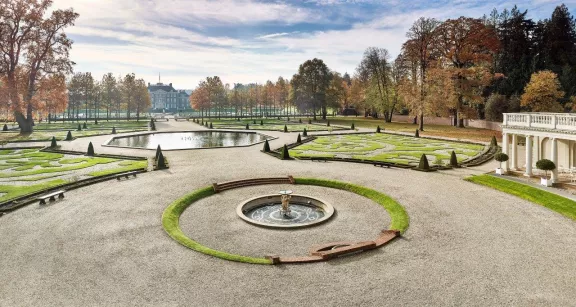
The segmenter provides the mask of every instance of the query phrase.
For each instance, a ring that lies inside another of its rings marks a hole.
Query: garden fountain
[[[321,223],[331,218],[334,213],[334,208],[328,203],[324,201],[313,197],[293,194],[293,191],[287,190],[282,190],[278,194],[259,196],[248,200],[240,204],[237,208],[237,212],[238,216],[247,222],[255,225],[276,228],[294,228],[305,227]]]

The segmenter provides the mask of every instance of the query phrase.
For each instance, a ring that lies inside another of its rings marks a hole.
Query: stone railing
[[[560,113],[504,113],[503,127],[519,127],[563,130],[576,131],[576,114]]]

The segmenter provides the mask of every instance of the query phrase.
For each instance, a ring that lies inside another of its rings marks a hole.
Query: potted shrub
[[[542,159],[536,162],[536,167],[541,170],[545,170],[545,177],[541,178],[541,184],[548,187],[552,186],[552,180],[548,178],[548,171],[553,171],[556,167],[556,165],[550,160],[546,159]]]
[[[500,162],[500,164],[498,168],[496,168],[496,174],[503,175],[504,173],[503,169],[501,168],[502,162],[504,162],[508,161],[509,158],[507,154],[500,152],[499,152],[495,154],[494,159],[499,162]]]

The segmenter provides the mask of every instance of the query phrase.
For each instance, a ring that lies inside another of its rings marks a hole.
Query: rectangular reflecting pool
[[[159,144],[165,150],[186,149],[208,148],[223,147],[248,146],[273,138],[262,134],[251,132],[204,131],[194,131],[190,132],[164,132],[145,134],[127,136],[115,137],[105,145],[111,146],[128,147],[146,149],[156,149]]]

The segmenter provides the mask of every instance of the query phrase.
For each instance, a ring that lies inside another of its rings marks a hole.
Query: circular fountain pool
[[[301,195],[292,195],[289,204],[289,212],[284,212],[282,206],[282,200],[281,195],[266,195],[250,199],[240,204],[236,210],[239,217],[245,221],[256,225],[277,228],[294,228],[305,227],[318,224],[324,222],[332,217],[335,210],[329,203],[312,197]]]

